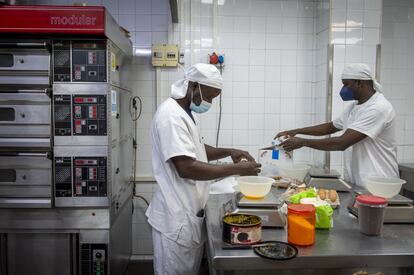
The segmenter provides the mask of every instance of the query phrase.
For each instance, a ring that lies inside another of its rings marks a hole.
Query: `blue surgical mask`
[[[343,101],[346,101],[355,100],[354,93],[352,89],[346,86],[345,87],[344,85],[340,91],[340,95]]]
[[[200,105],[196,105],[193,101],[193,93],[195,92],[192,93],[191,98],[190,109],[195,112],[198,113],[202,113],[206,112],[210,109],[211,105],[212,104],[204,100],[202,96],[200,84],[199,83],[199,88],[200,96],[202,101],[201,101]]]

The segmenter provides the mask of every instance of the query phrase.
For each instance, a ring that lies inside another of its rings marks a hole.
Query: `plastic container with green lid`
[[[366,195],[361,195],[356,198],[358,213],[358,217],[360,232],[367,235],[374,235],[372,236],[380,235],[382,230],[384,219],[385,208],[387,205],[387,199],[378,196]]]

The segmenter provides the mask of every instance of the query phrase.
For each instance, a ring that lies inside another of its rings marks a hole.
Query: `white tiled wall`
[[[339,92],[342,86],[341,76],[343,69],[346,64],[357,62],[367,63],[375,73],[376,65],[376,46],[379,42],[381,24],[382,0],[332,0],[331,21],[331,42],[334,46],[333,67],[333,92],[332,115],[333,119],[340,115],[347,103],[343,102],[339,95]],[[331,168],[337,169],[338,171],[342,171],[343,156],[342,152],[331,152]]]
[[[314,110],[312,102],[313,97],[315,38],[315,17],[316,3],[312,1],[247,1],[231,0],[223,2],[218,8],[217,51],[225,54],[226,64],[223,73],[224,82],[223,97],[223,112],[219,146],[236,147],[247,150],[256,158],[260,145],[269,144],[278,131],[312,124]],[[205,141],[210,144],[215,144],[218,114],[218,110],[215,108],[206,115],[201,116],[201,126]],[[295,151],[295,160],[300,161],[310,161],[312,157],[311,151],[307,149]],[[212,13],[205,12],[197,22],[210,22]],[[198,50],[203,54],[213,50],[196,44],[192,50]],[[194,58],[191,62],[206,62],[206,55],[201,55]],[[213,5],[202,3],[201,10],[211,10]],[[206,28],[206,33],[215,32]],[[193,16],[197,17],[197,12],[193,10]]]
[[[330,31],[330,2],[326,0],[322,1],[318,1],[315,16],[315,29],[316,39],[314,63],[314,93],[313,97],[314,109],[314,119],[312,124],[320,124],[326,122],[327,116],[327,81],[328,51],[328,47]],[[322,165],[325,163],[325,152],[313,150],[313,160],[315,164]]]
[[[172,40],[183,45],[185,40],[186,45],[180,48],[186,52],[186,66],[199,62],[207,62],[208,54],[215,50],[225,55],[225,66],[223,70],[224,86],[222,94],[222,120],[219,141],[219,146],[236,147],[247,150],[256,158],[259,146],[269,143],[278,131],[312,124],[315,118],[314,97],[314,79],[316,24],[315,18],[317,2],[309,1],[238,1],[232,0],[219,2],[217,22],[214,22],[212,1],[193,1],[185,1],[185,11],[190,12],[191,16],[184,16],[182,23],[172,29],[183,29],[184,40]],[[205,142],[214,145],[216,141],[218,114],[218,98],[209,113],[201,115],[201,130]],[[161,91],[164,97],[168,96],[171,84],[180,74],[176,72],[167,74],[165,70],[161,70]],[[312,152],[308,149],[302,149],[295,152],[295,160],[308,162],[312,160]],[[327,30],[329,20],[325,20],[326,26],[320,30]],[[325,34],[326,41],[324,45],[328,44],[328,38]],[[213,29],[214,24],[217,28]]]
[[[383,0],[383,16],[381,40],[382,47],[381,52],[381,81],[383,85],[385,96],[390,100],[394,107],[397,114],[397,124],[398,160],[401,162],[414,162],[414,156],[414,92],[413,94],[414,86],[414,1],[407,0],[403,1],[397,1]]]

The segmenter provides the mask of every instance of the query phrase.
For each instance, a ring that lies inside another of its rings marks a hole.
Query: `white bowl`
[[[236,178],[241,193],[248,198],[256,199],[260,199],[266,196],[269,192],[273,183],[274,183],[274,179],[268,177],[256,176],[242,176]]]
[[[281,175],[281,176],[296,179],[300,181],[304,181],[305,176],[307,175],[310,168],[310,166],[306,165],[294,164],[288,165],[284,164],[286,165],[278,165],[279,171]]]
[[[368,177],[364,179],[364,180],[367,190],[372,194],[376,196],[380,196],[386,198],[391,198],[398,194],[399,193],[402,186],[402,184],[406,183],[406,181],[398,178],[382,177]]]

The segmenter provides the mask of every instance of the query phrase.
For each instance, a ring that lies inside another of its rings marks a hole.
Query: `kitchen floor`
[[[151,260],[140,260],[138,261],[131,261],[128,266],[127,273],[126,271],[125,275],[139,275],[137,274],[147,275],[154,274],[153,267],[153,261]],[[204,258],[201,264],[200,270],[198,275],[208,275],[209,273],[207,260],[205,259]]]

